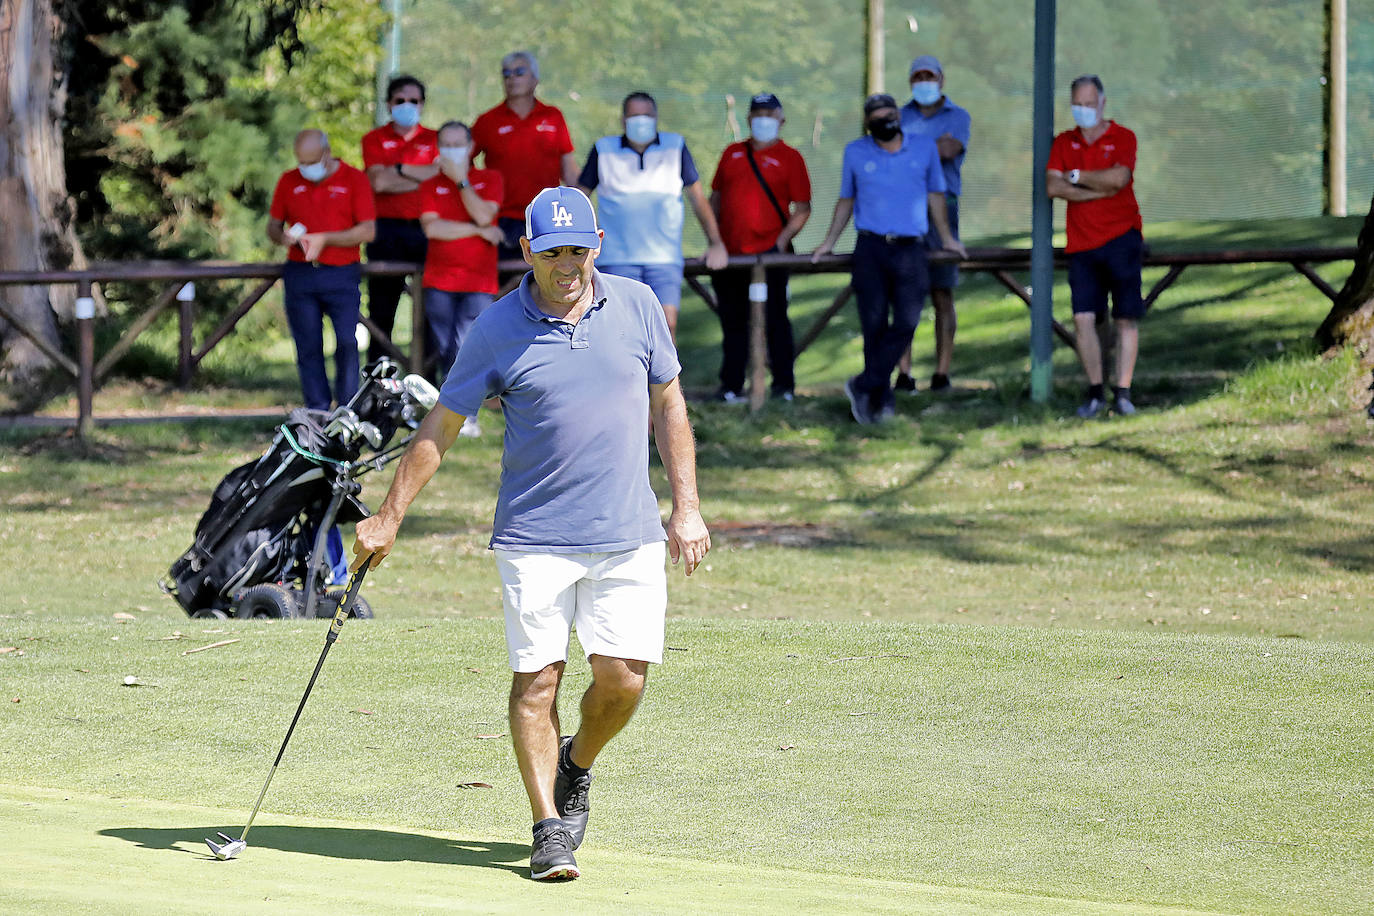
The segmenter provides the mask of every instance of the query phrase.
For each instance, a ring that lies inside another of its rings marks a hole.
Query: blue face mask
[[[777,139],[780,127],[780,121],[776,118],[764,116],[750,118],[751,137],[762,143],[770,143]]]
[[[625,118],[625,135],[632,143],[641,144],[649,144],[657,134],[657,124],[655,116],[637,115]]]
[[[1071,105],[1071,109],[1073,120],[1080,128],[1089,129],[1097,125],[1098,121],[1098,115],[1096,106]]]
[[[404,129],[409,129],[419,124],[420,120],[420,107],[413,103],[400,103],[392,106],[390,110],[393,122]]]
[[[317,183],[322,180],[326,175],[328,167],[327,158],[323,158],[319,161],[308,165],[299,165],[298,170],[305,179],[313,183]]]
[[[932,105],[942,97],[942,91],[938,82],[932,81],[923,81],[912,84],[912,97],[916,104],[925,106]]]

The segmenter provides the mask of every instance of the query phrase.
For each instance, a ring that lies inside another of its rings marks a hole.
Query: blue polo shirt
[[[682,264],[683,188],[699,181],[697,169],[682,135],[660,131],[642,153],[635,150],[625,135],[600,138],[593,147],[579,179],[579,184],[598,193],[598,224],[605,232],[599,261],[608,265]]]
[[[960,141],[964,148],[957,156],[950,160],[942,160],[942,168],[948,193],[958,196],[961,192],[961,171],[971,136],[971,117],[966,110],[944,97],[941,106],[929,116],[924,115],[914,101],[909,102],[900,109],[901,126],[904,134],[929,137],[932,141],[947,133]]]
[[[904,135],[902,148],[896,152],[887,152],[869,135],[847,143],[844,151],[840,197],[854,199],[854,223],[857,229],[885,235],[924,236],[928,230],[927,193],[947,191],[935,143],[927,137]]]
[[[647,423],[650,385],[669,382],[680,373],[680,365],[660,305],[650,288],[639,282],[594,271],[594,301],[575,326],[541,311],[533,299],[533,275],[527,272],[519,288],[489,306],[473,324],[442,387],[439,402],[462,416],[475,416],[485,398],[500,397],[506,424],[501,476],[490,545],[495,548],[554,553],[572,553],[627,550],[666,539],[656,497],[649,484]]]

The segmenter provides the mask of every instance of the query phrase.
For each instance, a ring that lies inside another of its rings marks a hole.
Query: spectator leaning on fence
[[[1077,127],[1056,136],[1047,165],[1047,195],[1066,199],[1068,272],[1076,331],[1078,354],[1089,383],[1086,400],[1076,411],[1081,418],[1092,418],[1106,409],[1103,356],[1096,330],[1097,318],[1105,316],[1109,293],[1117,332],[1117,385],[1114,392],[1115,410],[1124,415],[1136,413],[1130,390],[1138,349],[1138,323],[1145,311],[1141,293],[1143,244],[1141,214],[1132,188],[1137,148],[1136,134],[1112,121],[1104,121],[1105,91],[1098,75],[1083,75],[1071,83],[1071,111]]]
[[[682,195],[685,191],[709,243],[704,258],[709,269],[724,267],[728,257],[715,217],[701,189],[697,168],[682,135],[658,130],[656,101],[646,92],[632,92],[622,101],[622,134],[603,137],[595,143],[577,182],[585,194],[597,193],[598,222],[605,235],[597,267],[602,272],[628,277],[650,285],[663,308],[670,333],[675,340],[683,277],[682,231],[683,223]]]
[[[284,172],[276,184],[266,234],[273,243],[286,246],[288,259],[283,268],[284,308],[297,353],[297,365],[306,408],[329,410],[331,399],[323,348],[323,315],[328,315],[335,334],[335,398],[340,405],[349,401],[358,390],[360,371],[356,334],[360,303],[359,246],[374,237],[374,201],[365,174],[331,155],[327,136],[318,129],[301,130],[293,144],[297,167]]]
[[[386,93],[391,122],[368,132],[362,139],[363,162],[375,196],[378,217],[376,239],[366,248],[369,261],[425,262],[426,240],[419,223],[419,187],[437,173],[438,142],[436,132],[420,125],[425,98],[425,87],[417,78],[403,75],[390,80]],[[404,275],[374,276],[368,279],[368,315],[381,332],[390,337],[399,300],[407,282]],[[386,354],[378,344],[373,343],[369,352],[369,361]]]
[[[733,256],[792,251],[792,240],[802,229],[811,215],[811,185],[805,161],[799,152],[778,138],[785,120],[783,106],[776,95],[762,92],[751,99],[749,115],[750,139],[729,145],[722,153],[712,183],[710,203],[717,216],[728,252]],[[751,272],[747,267],[714,272],[712,279],[722,331],[722,360],[718,398],[731,403],[742,403],[749,351],[750,295]],[[766,269],[765,329],[773,397],[791,401],[794,388],[794,340],[788,313],[788,269],[780,266]]]
[[[420,222],[429,243],[423,279],[423,302],[425,316],[435,350],[438,377],[446,376],[472,323],[492,302],[498,290],[497,245],[504,237],[495,222],[503,191],[501,175],[493,170],[469,168],[471,137],[468,127],[459,121],[446,122],[438,131],[440,173],[421,187]],[[466,418],[460,434],[471,438],[481,435],[476,415]]]
[[[945,77],[939,60],[933,55],[922,55],[913,60],[909,72],[911,100],[900,109],[903,133],[929,137],[935,142],[945,179],[947,220],[953,237],[959,239],[959,198],[962,186],[961,172],[971,132],[971,117],[967,111],[950,100],[944,93]],[[959,282],[959,267],[955,262],[929,263],[930,300],[934,307],[936,368],[930,381],[930,391],[937,393],[950,390],[949,375],[957,323],[954,292]],[[914,391],[916,386],[911,376],[911,351],[909,346],[899,363],[897,389]],[[940,251],[942,246],[935,234],[927,233],[927,251]]]
[[[844,150],[840,193],[827,236],[812,256],[814,262],[830,252],[852,215],[858,234],[852,260],[852,281],[864,339],[864,370],[845,382],[845,388],[855,420],[863,425],[886,419],[894,412],[891,376],[903,351],[910,345],[928,288],[925,236],[934,229],[946,249],[965,257],[963,245],[951,235],[945,212],[945,183],[935,143],[927,137],[902,134],[897,104],[890,94],[874,94],[865,101],[863,110],[868,135],[848,143]]]
[[[504,101],[480,115],[472,126],[473,146],[471,155],[484,154],[484,167],[500,172],[503,178],[505,193],[498,220],[506,238],[499,252],[502,258],[521,258],[519,239],[524,229],[525,208],[541,189],[560,184],[575,185],[579,173],[570,134],[560,109],[537,100],[534,95],[539,79],[538,61],[530,51],[514,51],[502,58],[501,67],[505,97]]]

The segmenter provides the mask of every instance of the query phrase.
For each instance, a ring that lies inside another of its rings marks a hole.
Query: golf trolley
[[[210,504],[195,528],[194,542],[157,584],[193,618],[257,618],[334,617],[343,592],[328,590],[331,568],[328,545],[334,525],[366,519],[371,513],[359,499],[361,475],[381,468],[401,455],[425,413],[435,405],[439,393],[420,375],[400,376],[399,365],[384,357],[366,367],[357,395],[331,412],[294,408],[262,456],[229,472],[214,490]],[[372,611],[365,600],[359,597],[349,616],[372,617]],[[342,540],[335,534],[336,552],[341,554]],[[405,435],[391,442],[403,427]]]

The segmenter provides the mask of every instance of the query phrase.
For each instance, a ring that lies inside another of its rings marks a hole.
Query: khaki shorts
[[[585,654],[658,663],[662,661],[666,607],[665,542],[658,542],[625,551],[570,554],[560,554],[494,549],[502,584],[506,634],[511,668],[517,672],[535,672],[552,663],[566,661],[570,634],[574,626]]]

